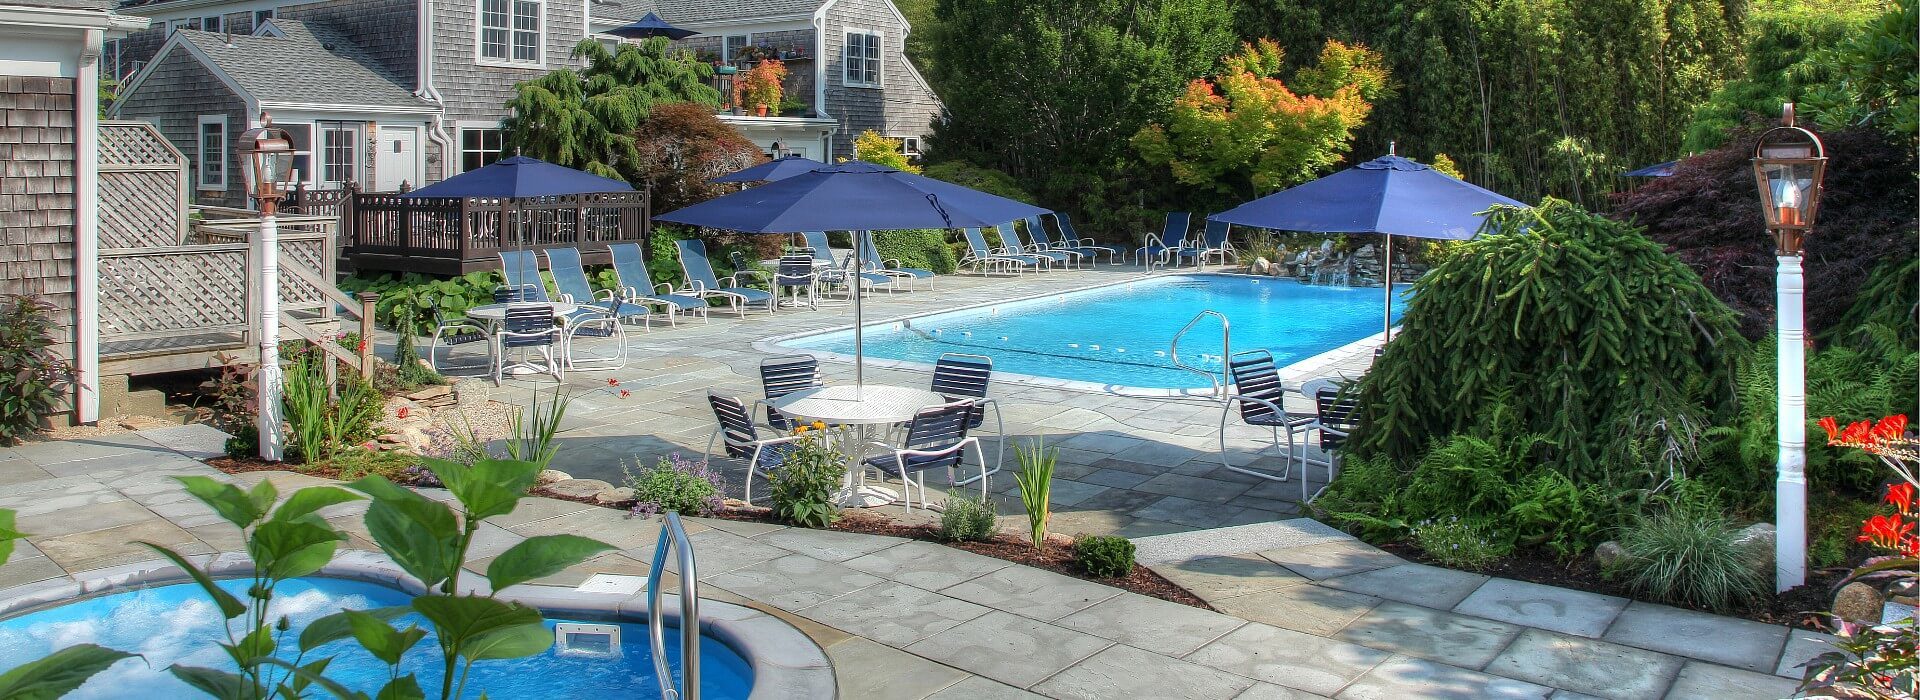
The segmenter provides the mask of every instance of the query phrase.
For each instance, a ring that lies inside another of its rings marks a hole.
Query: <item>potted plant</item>
[[[777,59],[767,59],[741,74],[735,80],[735,104],[743,106],[753,104],[756,116],[766,116],[770,107],[781,104],[783,93],[782,81],[788,73],[784,63]]]

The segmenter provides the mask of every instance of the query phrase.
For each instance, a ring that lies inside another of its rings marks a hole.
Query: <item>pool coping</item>
[[[834,697],[838,691],[832,665],[823,648],[799,629],[769,613],[717,600],[703,599],[699,603],[701,632],[735,649],[754,671],[751,699]],[[0,589],[0,619],[106,594],[153,586],[193,582],[193,576],[167,559],[153,559]],[[632,594],[593,593],[562,586],[519,584],[498,593],[497,598],[536,607],[545,616],[566,616],[643,624],[647,623],[648,594],[645,590]],[[312,576],[354,580],[387,586],[415,597],[429,589],[381,554],[362,550],[343,550]],[[253,562],[245,552],[188,555],[185,559],[217,580],[252,575]],[[662,623],[679,625],[678,595],[668,594]],[[461,589],[462,594],[488,594],[484,579],[477,576]]]
[[[1218,400],[1219,396],[1210,388],[1152,388],[1063,379],[995,370],[993,379],[1023,386],[1137,398],[1189,398]],[[980,302],[934,311],[895,316],[864,322],[869,326],[902,322],[935,314],[950,313],[1077,293],[1167,276],[1214,276],[1265,279],[1277,279],[1267,276],[1225,272],[1159,270],[1144,273],[1136,277],[1011,298]],[[781,346],[785,342],[806,337],[849,331],[855,324],[844,325],[782,334],[757,340],[751,345],[755,350],[772,354],[806,354],[820,360],[852,365],[856,359],[852,354]],[[1369,352],[1386,340],[1383,331],[1302,359],[1279,368],[1282,377],[1298,378],[1315,369],[1329,365],[1364,348]],[[930,363],[882,358],[866,357],[866,366],[931,374],[935,367]]]

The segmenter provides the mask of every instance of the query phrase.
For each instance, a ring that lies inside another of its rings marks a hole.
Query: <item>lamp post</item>
[[[282,379],[278,355],[279,333],[279,295],[277,253],[277,205],[295,176],[293,170],[294,152],[288,132],[272,126],[271,115],[261,112],[259,126],[241,133],[237,150],[241,157],[247,192],[258,204],[261,214],[259,229],[255,237],[260,268],[257,290],[259,294],[259,358],[256,378],[258,407],[256,422],[260,458],[278,462],[283,456],[284,436],[281,429]]]
[[[1816,222],[1826,161],[1823,146],[1816,134],[1794,125],[1793,104],[1783,106],[1783,125],[1763,133],[1752,161],[1766,224],[1776,243],[1777,269],[1776,283],[1778,379],[1777,383],[1778,453],[1776,480],[1776,592],[1804,584],[1806,567],[1806,459],[1804,279],[1801,254],[1804,237]]]

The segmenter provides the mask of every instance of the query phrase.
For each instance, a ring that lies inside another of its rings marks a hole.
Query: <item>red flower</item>
[[[1850,424],[1841,431],[1836,444],[1864,447],[1868,447],[1874,445],[1873,424],[1869,421],[1857,421]]]
[[[1884,417],[1873,428],[1872,433],[1875,438],[1882,441],[1898,439],[1904,435],[1907,427],[1907,417],[1903,414]]]
[[[402,419],[406,419],[410,412],[410,407],[402,406],[396,410],[396,417]]]
[[[1910,537],[1903,540],[1900,547],[1900,553],[1909,557],[1920,557],[1920,537]]]
[[[1899,549],[1902,545],[1902,540],[1907,539],[1915,528],[1916,522],[1902,522],[1901,515],[1886,516],[1877,514],[1865,522],[1856,541],[1871,543],[1876,546],[1888,549]]]
[[[1911,514],[1915,508],[1920,502],[1916,501],[1916,489],[1914,485],[1905,483],[1888,486],[1885,501],[1897,508],[1902,515]]]
[[[1826,432],[1828,439],[1828,444],[1832,445],[1837,443],[1839,434],[1839,429],[1835,417],[1828,416],[1820,419],[1819,424]]]
[[[608,386],[618,386],[620,381],[616,378],[609,378],[606,380]]]
[[[630,396],[631,392],[623,389],[619,393],[620,398],[626,398]]]

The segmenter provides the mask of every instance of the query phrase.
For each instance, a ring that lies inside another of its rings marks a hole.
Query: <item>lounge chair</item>
[[[1056,247],[1086,252],[1090,258],[1104,253],[1108,256],[1110,264],[1118,263],[1123,251],[1117,247],[1101,245],[1089,238],[1080,237],[1074,229],[1069,216],[1064,212],[1053,213],[1056,231]]]
[[[1192,258],[1197,266],[1204,266],[1208,257],[1218,257],[1221,265],[1225,265],[1229,257],[1238,260],[1237,253],[1229,241],[1231,225],[1225,222],[1207,221],[1200,239],[1191,245],[1178,249],[1177,253],[1183,260]]]
[[[1008,223],[981,229],[983,237],[989,230],[1002,245],[994,250],[998,254],[1018,257],[1034,261],[1038,271],[1051,271],[1058,260],[1054,257],[1027,251],[1022,248],[1018,236],[1012,233],[1015,223]]]
[[[770,292],[741,286],[737,278],[729,277],[724,284],[716,275],[709,260],[704,242],[697,239],[676,241],[682,270],[687,282],[687,288],[674,292],[707,299],[716,298],[724,299],[736,314],[744,317],[748,306],[760,303],[773,313],[775,296]]]
[[[1038,216],[1024,218],[1027,235],[1023,238],[1019,228],[1021,222],[1010,222],[1002,229],[1007,235],[1002,239],[1010,242],[1017,251],[1029,254],[1048,258],[1056,265],[1064,267],[1076,263],[1085,256],[1075,253],[1049,249],[1045,244],[1036,241],[1044,241],[1044,233],[1039,229]]]
[[[579,336],[596,337],[614,337],[623,343],[617,366],[610,365],[612,358],[603,358],[602,369],[619,369],[625,365],[624,332],[616,324],[637,321],[645,327],[647,320],[647,310],[643,306],[618,304],[614,290],[594,291],[584,269],[579,251],[574,248],[542,249],[562,302],[574,304],[578,309],[567,315],[563,325],[568,327],[567,361],[570,367],[588,368],[574,362],[572,354],[572,339]],[[587,364],[595,364],[595,358],[587,358]],[[612,318],[614,323],[598,322]]]
[[[699,297],[672,293],[672,285],[653,283],[644,261],[640,245],[636,243],[615,243],[609,245],[609,250],[620,289],[620,296],[624,303],[642,305],[658,305],[666,307],[669,324],[677,324],[677,315],[684,312],[698,312],[704,321],[709,304]]]
[[[907,282],[910,288],[913,283],[919,280],[927,280],[930,290],[934,273],[929,270],[905,267],[899,259],[882,259],[878,251],[871,231],[859,232],[864,238],[865,245],[862,251],[861,267],[863,272],[880,274],[893,278],[896,282]]]
[[[850,251],[844,263],[835,261],[829,246],[827,235],[824,231],[815,231],[802,233],[806,245],[812,249],[816,264],[820,269],[821,281],[829,285],[839,285],[844,289],[853,278],[848,275],[848,268],[857,267]],[[875,272],[860,272],[857,279],[866,283],[868,288],[885,287],[891,292],[894,288],[894,280],[887,275]]]
[[[499,251],[499,257],[502,263],[502,272],[506,279],[506,287],[522,290],[517,301],[534,302],[550,302],[540,271],[537,254],[531,250]]]
[[[1134,251],[1133,255],[1137,264],[1153,267],[1167,265],[1178,260],[1176,251],[1183,245],[1186,238],[1191,216],[1191,212],[1168,212],[1162,231],[1159,235],[1148,234],[1144,245]]]
[[[980,228],[963,228],[963,234],[969,245],[969,253],[958,262],[961,267],[972,267],[978,270],[984,275],[995,268],[1016,273],[1022,269],[1037,269],[1044,263],[1037,256],[1015,255],[988,247]]]

